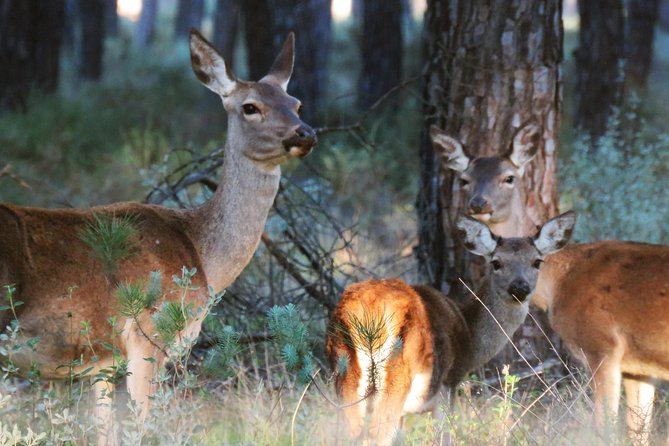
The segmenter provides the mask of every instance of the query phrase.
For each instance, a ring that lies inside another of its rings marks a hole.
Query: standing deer
[[[624,385],[628,403],[627,420],[630,437],[639,444],[648,444],[654,394],[653,378],[669,380],[669,246],[664,246],[621,241],[602,241],[571,246],[547,258],[541,270],[532,302],[536,306],[548,312],[551,327],[563,340],[572,354],[593,371],[595,418],[597,428],[602,429],[608,416],[612,421],[617,418],[622,381]],[[535,155],[537,148],[531,136],[539,132],[533,125],[520,130],[507,153],[501,156],[470,159],[459,142],[436,127],[430,129],[433,145],[444,167],[460,172],[465,197],[466,209],[469,214],[507,236],[525,236],[531,233],[531,219],[524,204],[523,168]]]
[[[327,351],[329,362],[336,373],[335,384],[351,436],[363,438],[364,418],[370,416],[368,435],[371,444],[386,445],[391,443],[404,414],[436,410],[440,394],[451,395],[456,385],[473,369],[486,363],[508,342],[505,333],[512,334],[527,316],[529,303],[544,256],[559,250],[569,239],[576,217],[572,211],[548,221],[535,237],[511,238],[498,238],[482,223],[469,217],[461,217],[456,224],[464,234],[464,244],[471,252],[485,258],[488,266],[486,276],[477,294],[483,302],[473,301],[463,307],[433,288],[426,286],[410,286],[398,279],[372,280],[352,285],[346,289],[334,312],[328,328]]]
[[[299,119],[300,102],[286,93],[294,62],[294,35],[290,34],[267,75],[257,82],[242,81],[235,77],[215,48],[193,29],[189,40],[192,69],[202,84],[221,96],[229,120],[221,181],[212,199],[195,209],[181,210],[136,203],[118,203],[86,209],[46,209],[22,207],[6,204],[0,205],[0,284],[15,284],[16,300],[23,301],[14,314],[7,310],[0,312],[3,327],[16,316],[25,339],[40,336],[35,351],[24,349],[13,361],[24,371],[35,362],[44,378],[64,378],[70,371],[60,366],[90,353],[80,330],[83,322],[91,323],[90,339],[111,343],[107,319],[120,314],[114,290],[117,283],[146,281],[151,271],[159,270],[168,278],[179,273],[183,266],[198,269],[185,303],[197,309],[206,306],[210,290],[217,294],[231,284],[249,262],[258,245],[268,213],[279,187],[280,163],[291,158],[307,156],[317,142],[315,131]],[[127,387],[132,399],[142,404],[145,415],[153,389],[152,379],[154,364],[144,359],[153,357],[160,366],[166,359],[165,350],[156,348],[156,330],[148,308],[135,320],[118,319],[123,329],[118,347],[128,361]],[[82,232],[96,218],[128,217],[135,229],[132,255],[118,262],[113,281],[105,272],[101,263],[81,237]],[[91,374],[110,367],[113,361],[111,351],[101,350],[97,362],[82,364],[74,373],[94,366]],[[183,330],[182,336],[197,337],[204,315],[200,315]],[[99,416],[110,422],[108,410],[103,408]],[[167,291],[154,306],[170,298]],[[96,395],[106,384],[97,383]],[[107,393],[114,387],[108,383]]]

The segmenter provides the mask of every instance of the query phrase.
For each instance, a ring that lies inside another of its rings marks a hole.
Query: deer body
[[[614,421],[617,417],[622,383],[625,388],[628,404],[627,419],[630,435],[636,443],[648,444],[649,424],[654,396],[653,378],[669,380],[669,246],[609,240],[568,246],[561,251],[548,257],[540,272],[531,303],[548,312],[551,327],[564,341],[572,354],[593,371],[593,382],[596,425],[602,430],[608,415]],[[484,190],[504,188],[493,176],[474,169],[482,158],[470,159],[459,143],[434,126],[431,132],[433,144],[445,167],[461,172],[462,177]],[[515,179],[513,187],[523,189],[523,166],[533,158],[536,148],[529,137],[538,130],[530,128],[520,130],[513,145],[505,155],[487,158],[492,167],[488,171],[510,169]],[[520,206],[501,194],[490,193],[488,207],[502,217],[495,221],[496,228],[502,233],[518,236],[528,236],[531,232],[530,225],[517,224],[522,221],[532,221],[525,206]],[[467,213],[482,221],[486,220],[470,208]],[[471,186],[465,195],[468,200],[473,195]]]
[[[478,293],[483,303],[474,300],[462,307],[439,291],[427,286],[411,286],[398,279],[374,280],[352,285],[347,288],[333,314],[328,330],[327,349],[329,362],[336,372],[335,383],[338,396],[345,407],[344,412],[351,437],[366,437],[364,421],[366,415],[370,416],[368,437],[372,444],[390,444],[404,414],[436,410],[440,395],[448,396],[468,372],[490,360],[508,341],[503,332],[511,334],[520,326],[528,312],[528,298],[536,282],[537,269],[543,255],[556,249],[570,231],[575,219],[574,214],[566,214],[546,225],[546,230],[534,240],[530,238],[498,239],[491,234],[485,225],[470,219],[461,219],[457,225],[466,233],[468,250],[485,257],[493,265]],[[366,326],[376,326],[378,334],[372,342],[360,333],[360,320]]]
[[[151,315],[163,301],[181,299],[194,309],[195,316],[179,336],[194,339],[198,335],[211,290],[217,294],[230,285],[248,263],[258,245],[268,213],[279,187],[280,163],[288,159],[307,155],[316,143],[315,132],[298,117],[299,101],[285,92],[292,71],[294,41],[291,33],[267,76],[255,83],[236,79],[216,50],[195,30],[190,37],[191,60],[194,72],[203,84],[221,96],[228,115],[228,134],[224,150],[223,177],[212,199],[199,207],[186,211],[136,203],[119,203],[87,209],[39,209],[0,204],[0,285],[13,284],[17,288],[14,300],[24,302],[14,310],[24,338],[40,336],[35,351],[24,349],[13,359],[25,372],[34,361],[44,377],[52,378],[69,376],[70,368],[62,365],[84,357],[84,363],[73,371],[94,367],[94,372],[109,366],[113,360],[111,352],[99,346],[99,342],[113,343],[128,360],[128,389],[132,398],[148,407],[155,365],[143,358],[155,358],[158,367],[166,360],[166,346],[160,345]],[[95,218],[128,217],[136,231],[131,254],[117,262],[113,273],[106,270],[91,248],[81,238],[82,231]],[[121,317],[115,294],[118,283],[147,283],[151,271],[160,271],[163,278],[163,294],[153,306],[140,314],[136,321]],[[198,269],[190,288],[183,299],[171,281],[173,275],[180,276],[182,267]],[[120,335],[112,339],[109,317],[118,317]],[[6,309],[0,315],[3,328],[16,316]],[[83,322],[90,322],[91,332],[85,337],[81,332]],[[96,363],[88,361],[94,354],[100,358]]]

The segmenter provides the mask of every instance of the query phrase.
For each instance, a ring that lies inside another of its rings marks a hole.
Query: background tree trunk
[[[292,78],[288,88],[289,93],[299,99],[303,104],[303,117],[307,122],[316,123],[316,117],[318,113],[327,78],[327,62],[331,41],[331,0],[269,0],[273,21],[274,48],[272,58],[278,53],[288,33],[295,32],[296,38],[296,45],[295,52],[296,62]]]
[[[361,72],[358,93],[358,105],[364,109],[369,107],[394,86],[400,83],[402,75],[402,32],[403,0],[363,0],[363,23],[361,51],[362,55]]]
[[[24,106],[31,86],[46,92],[54,92],[58,86],[60,49],[63,35],[64,13],[64,0],[43,1],[39,0],[0,0],[0,68],[0,109],[16,109]]]
[[[221,52],[227,65],[234,69],[234,52],[239,24],[240,9],[239,0],[217,0],[214,18],[214,28],[213,43]]]
[[[97,80],[102,76],[103,68],[103,59],[105,32],[105,12],[107,0],[79,0],[79,14],[81,21],[81,56],[79,66],[79,74],[83,79],[92,80]]]
[[[578,5],[580,17],[579,46],[574,52],[577,74],[576,95],[575,126],[587,132],[594,138],[601,136],[605,131],[609,119],[615,107],[621,106],[623,92],[623,76],[621,64],[624,57],[624,32],[623,9],[621,0],[603,0],[599,1],[579,0]]]
[[[249,80],[257,81],[267,73],[276,54],[274,50],[273,26],[270,7],[268,0],[244,0],[240,2],[244,28],[245,40],[248,57],[248,76]]]
[[[461,277],[471,285],[473,279],[468,272],[477,270],[456,237],[453,223],[463,209],[458,182],[454,181],[454,172],[440,172],[428,136],[429,125],[435,124],[463,143],[470,156],[490,156],[506,152],[516,130],[529,120],[540,126],[541,134],[538,153],[525,172],[528,213],[535,223],[541,223],[558,213],[556,162],[562,100],[560,69],[563,53],[562,0],[429,0],[425,21],[425,68],[427,75],[424,86],[425,122],[421,146],[421,188],[417,202],[419,217],[419,243],[417,254],[425,280],[455,296],[467,296],[457,280]],[[533,331],[530,336],[539,336]]]
[[[635,89],[645,89],[652,62],[653,54],[653,44],[655,33],[655,26],[658,18],[659,10],[659,0],[629,0],[627,7],[628,12],[627,19],[626,56],[626,84]]]
[[[179,0],[178,3],[177,14],[175,24],[175,39],[186,39],[192,26],[200,30],[202,24],[202,20],[204,15],[204,0]]]
[[[116,37],[118,34],[119,26],[119,22],[117,10],[117,0],[105,0],[105,16],[104,20],[105,24],[105,35],[109,37]]]
[[[145,47],[149,45],[153,42],[155,31],[155,26],[158,9],[157,0],[142,0],[142,8],[139,20],[137,23],[135,31],[135,40],[138,45],[142,47]]]

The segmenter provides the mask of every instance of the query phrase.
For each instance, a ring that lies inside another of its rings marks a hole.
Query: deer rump
[[[468,357],[471,349],[471,335],[460,308],[452,301],[429,286],[410,286],[398,279],[369,280],[349,286],[344,293],[340,303],[333,314],[328,330],[327,352],[330,365],[341,367],[342,361],[349,362],[345,373],[337,372],[335,386],[341,401],[359,401],[357,409],[363,416],[372,410],[382,410],[396,415],[434,410],[441,387],[454,388],[468,372],[468,364],[463,363],[460,359]],[[360,322],[375,326],[379,334],[371,349],[357,348],[358,326]],[[377,396],[389,399],[380,405],[376,400]]]

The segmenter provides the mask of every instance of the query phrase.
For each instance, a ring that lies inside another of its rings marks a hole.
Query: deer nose
[[[509,286],[507,290],[508,293],[513,296],[521,302],[524,302],[531,291],[529,284],[525,280],[521,279],[515,279]]]
[[[483,213],[488,204],[486,200],[482,196],[478,195],[471,198],[469,204],[469,208],[472,213],[477,214]]]
[[[318,141],[315,131],[309,126],[305,124],[302,124],[296,128],[292,136],[283,141],[283,146],[287,151],[291,151],[291,148],[296,147],[300,149],[306,154],[315,146]]]

